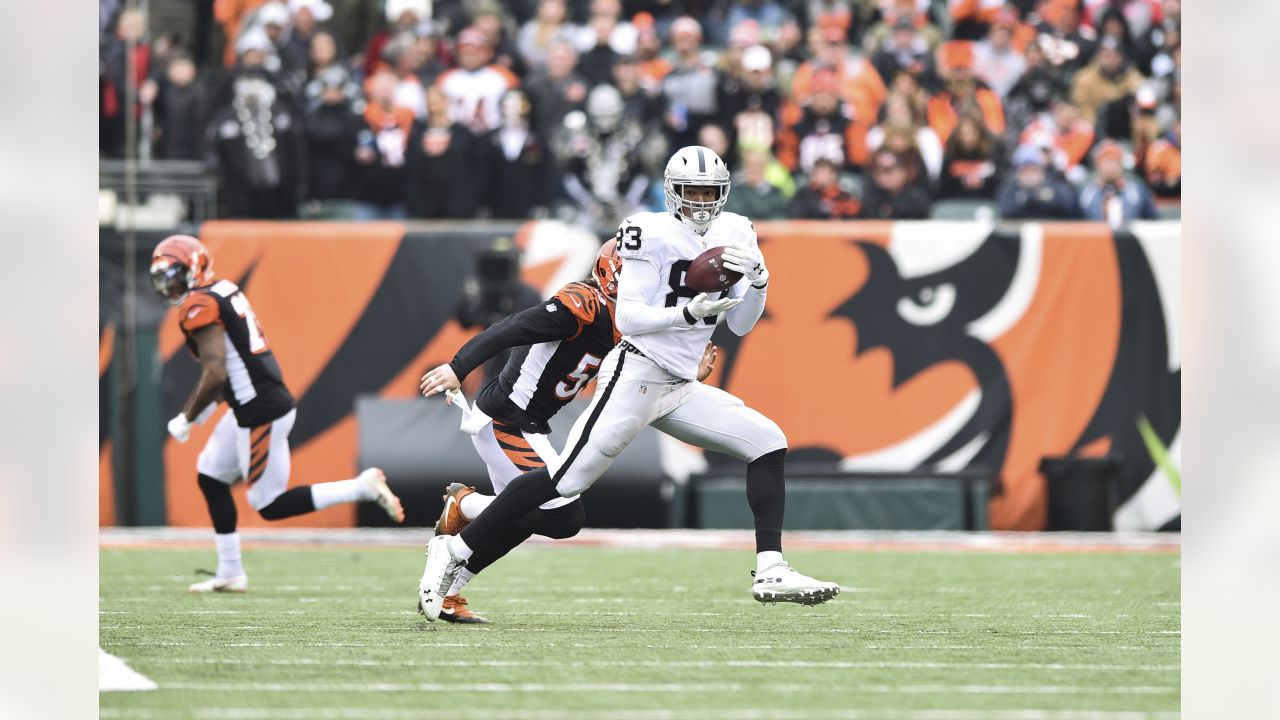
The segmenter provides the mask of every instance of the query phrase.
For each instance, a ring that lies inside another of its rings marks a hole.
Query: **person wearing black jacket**
[[[462,124],[452,122],[448,112],[448,100],[438,86],[430,86],[426,92],[427,117],[414,124],[409,137],[406,160],[405,195],[409,217],[419,218],[470,218],[475,216],[483,199],[483,189],[489,185],[489,174],[477,137]]]
[[[1074,192],[1065,182],[1046,170],[1047,162],[1044,151],[1037,147],[1028,145],[1019,148],[1012,157],[1016,172],[1004,180],[996,194],[1002,219],[1074,219],[1080,216],[1079,204]]]
[[[217,170],[225,217],[288,218],[297,216],[298,201],[305,190],[305,149],[300,117],[282,96],[268,75],[257,68],[247,67],[237,71],[230,82],[231,102],[214,115],[207,129],[206,148],[210,167]]]
[[[928,218],[932,197],[913,165],[893,152],[881,147],[873,156],[869,164],[862,204],[861,217],[867,219],[923,219]]]
[[[487,204],[496,218],[521,219],[528,218],[539,212],[545,212],[551,198],[551,162],[550,151],[544,139],[539,137],[530,125],[531,105],[522,90],[514,89],[506,93],[502,100],[500,125],[482,138],[481,149],[490,179],[484,186],[488,193]]]
[[[360,128],[360,119],[354,112],[346,91],[348,80],[344,71],[336,66],[323,70],[317,79],[321,87],[319,94],[309,105],[306,118],[306,134],[310,159],[309,198],[319,200],[352,199],[355,194],[355,156],[356,138]]]
[[[483,495],[457,482],[446,489],[446,504],[436,527],[437,534],[454,534],[477,516],[507,484],[527,471],[543,467],[556,452],[546,435],[550,432],[549,419],[570,402],[595,376],[602,360],[620,339],[614,324],[616,274],[622,264],[615,251],[616,239],[603,245],[589,279],[567,284],[549,300],[500,321],[467,342],[449,363],[437,367],[423,376],[421,388],[425,397],[446,391],[446,402],[462,404],[465,426],[493,481],[495,495]],[[451,622],[483,623],[489,621],[470,612],[459,592],[474,576],[535,533],[557,539],[575,536],[586,520],[580,496],[553,499],[521,518],[501,537],[477,549],[448,592],[440,617]],[[472,410],[457,393],[461,380],[491,357],[509,348],[517,348],[498,377],[490,379],[480,391]],[[702,380],[712,371],[717,349],[708,343],[697,376]]]

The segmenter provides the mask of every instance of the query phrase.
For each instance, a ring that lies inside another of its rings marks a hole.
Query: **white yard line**
[[[99,648],[99,692],[128,691],[146,691],[158,689],[158,685],[152,680],[132,669],[122,659],[110,654]]]
[[[579,708],[490,710],[479,708],[451,707],[448,716],[460,720],[562,720],[569,717],[578,720],[1174,720],[1180,716],[1177,712],[1012,709],[1008,710],[934,709],[928,710],[846,709],[837,708],[801,710],[752,708],[683,710],[639,709],[585,710]],[[433,709],[319,708],[284,709],[278,708],[229,707],[225,708],[196,708],[190,716],[201,720],[439,720],[440,711]],[[99,716],[104,719],[129,718],[140,720],[169,720],[174,717],[174,710],[101,708]]]
[[[1117,672],[1150,671],[1179,671],[1181,664],[1139,664],[964,662],[909,661],[887,662],[861,661],[749,660],[700,660],[678,661],[656,659],[652,660],[628,660],[562,661],[555,663],[559,667],[677,668],[767,668],[774,669],[797,668],[813,669],[998,670],[1099,671]],[[321,667],[440,667],[440,660],[325,658],[269,658],[261,659],[239,658],[180,657],[166,659],[165,663],[193,665],[253,665]],[[520,667],[544,667],[547,662],[538,660],[466,659],[466,666],[515,668]]]
[[[319,693],[332,692],[363,693],[405,692],[542,693],[708,693],[753,692],[799,693],[829,691],[830,684],[780,683],[443,683],[292,683],[177,682],[166,685],[166,689],[195,691]],[[849,694],[960,694],[983,695],[1176,695],[1181,691],[1177,686],[978,685],[970,684],[957,685],[939,684],[915,685],[857,684],[844,687]]]
[[[819,531],[789,531],[787,544],[796,550],[845,549],[851,548],[999,552],[1180,552],[1181,536],[1174,533],[1053,533],[983,532]],[[536,536],[526,543],[530,546],[605,547],[628,549],[754,549],[754,534],[748,530],[644,530],[588,529],[569,540],[545,540]],[[422,548],[431,531],[419,528],[396,529],[348,528],[305,529],[301,528],[254,529],[240,531],[246,545],[353,545]],[[156,543],[211,544],[211,530],[203,528],[102,528],[99,534],[100,547],[148,546]]]

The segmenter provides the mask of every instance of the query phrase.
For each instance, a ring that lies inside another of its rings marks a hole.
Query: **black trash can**
[[[1118,491],[1122,462],[1116,457],[1067,457],[1043,457],[1038,470],[1047,478],[1048,506],[1048,531],[1113,531],[1113,514],[1118,506]]]

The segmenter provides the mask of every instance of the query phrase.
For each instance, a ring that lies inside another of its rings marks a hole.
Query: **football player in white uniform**
[[[616,236],[623,269],[619,272],[616,323],[623,339],[602,361],[592,402],[574,425],[557,467],[537,469],[516,479],[481,514],[457,535],[441,535],[430,540],[419,593],[428,620],[436,619],[449,588],[475,549],[527,512],[548,500],[580,494],[599,478],[646,424],[685,442],[734,456],[747,463],[747,493],[756,528],[757,562],[751,594],[757,601],[815,604],[830,600],[841,590],[837,584],[815,580],[792,569],[781,554],[781,534],[785,495],[784,460],[788,442],[778,426],[731,394],[695,380],[699,362],[717,323],[723,320],[735,334],[746,335],[763,313],[769,279],[751,222],[743,216],[721,212],[730,191],[730,173],[720,158],[707,147],[689,146],[674,153],[664,172],[667,213],[637,213],[623,220]],[[742,280],[716,298],[691,290],[682,282],[691,260],[712,246],[724,246],[725,267],[743,274]]]

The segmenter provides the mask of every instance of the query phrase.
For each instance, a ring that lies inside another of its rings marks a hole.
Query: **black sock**
[[[782,552],[781,535],[785,505],[785,460],[786,448],[765,454],[748,464],[746,478],[747,498],[754,517],[757,552],[773,551]]]
[[[229,485],[206,475],[198,474],[198,485],[204,495],[215,533],[222,534],[227,534],[236,532],[238,516]]]
[[[312,512],[316,509],[310,486],[300,486],[288,490],[259,511],[260,516],[264,519],[271,521],[283,519]]]
[[[469,559],[466,568],[469,572],[478,573],[507,554],[531,536],[533,532],[520,527],[510,526],[499,529],[497,537],[475,550]]]
[[[500,530],[511,526],[522,517],[543,503],[560,496],[548,470],[542,467],[525,474],[512,481],[479,516],[464,528],[460,535],[467,546],[475,550],[496,539]]]

